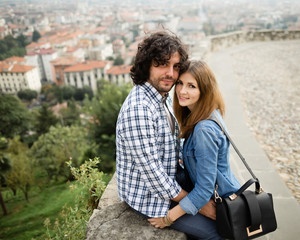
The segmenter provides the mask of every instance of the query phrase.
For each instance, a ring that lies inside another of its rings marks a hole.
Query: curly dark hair
[[[138,49],[135,60],[130,72],[131,77],[133,80],[134,84],[139,85],[144,83],[148,80],[150,73],[150,69],[152,62],[156,67],[167,62],[175,52],[178,52],[180,56],[180,70],[179,74],[183,72],[187,69],[188,65],[188,54],[186,48],[178,37],[174,34],[170,34],[165,31],[159,31],[152,34],[146,38],[138,45]]]

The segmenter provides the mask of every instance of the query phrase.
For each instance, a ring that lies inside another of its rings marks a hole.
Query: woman
[[[194,233],[186,232],[197,239],[222,239],[218,236],[209,236],[209,229],[216,229],[215,222],[197,213],[212,197],[217,183],[218,187],[217,191],[220,196],[227,196],[237,191],[241,187],[230,169],[229,160],[229,141],[226,137],[217,123],[210,118],[214,117],[226,129],[222,117],[224,114],[225,106],[214,75],[211,69],[203,61],[192,61],[188,69],[185,73],[181,74],[176,84],[174,99],[174,111],[180,127],[181,131],[180,137],[185,139],[183,151],[183,160],[194,186],[193,190],[174,207],[168,211],[168,215],[163,218],[152,218],[148,220],[153,226],[161,228],[168,226],[177,229],[176,224],[176,220],[181,217],[190,216],[203,218],[203,225],[199,226],[198,232]]]

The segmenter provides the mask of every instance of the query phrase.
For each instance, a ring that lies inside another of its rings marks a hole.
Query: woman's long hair
[[[197,82],[200,92],[200,96],[192,112],[186,107],[180,107],[177,96],[174,90],[174,112],[177,119],[180,127],[181,133],[179,137],[187,139],[193,130],[195,126],[199,121],[207,119],[215,109],[219,110],[223,117],[225,113],[225,105],[214,74],[212,70],[208,66],[205,62],[201,61],[197,61],[193,60],[195,61],[191,61],[189,67],[186,72],[190,73],[194,77]]]

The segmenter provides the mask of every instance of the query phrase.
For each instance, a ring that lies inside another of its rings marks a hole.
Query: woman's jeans
[[[216,230],[216,225],[215,221],[208,218],[198,213],[194,216],[190,214],[186,214],[176,220],[170,227],[179,231],[186,233],[189,239],[215,240],[219,240],[223,239],[218,234]],[[133,209],[136,212],[140,215],[147,219],[149,218],[149,217]],[[172,208],[178,204],[178,203],[172,201],[170,208]]]

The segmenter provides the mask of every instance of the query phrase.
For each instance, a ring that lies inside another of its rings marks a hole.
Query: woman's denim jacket
[[[203,120],[196,124],[193,132],[185,142],[183,152],[183,156],[184,164],[188,171],[191,179],[194,185],[194,189],[184,198],[179,203],[182,208],[186,213],[194,215],[212,198],[216,183],[218,186],[218,194],[222,197],[227,196],[237,191],[241,186],[231,171],[229,161],[229,149],[230,145],[229,141],[216,122],[209,120]],[[214,112],[222,126],[226,129],[223,119],[219,112],[216,109]]]

